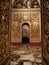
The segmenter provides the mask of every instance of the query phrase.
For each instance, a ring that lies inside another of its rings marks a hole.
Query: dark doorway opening
[[[28,44],[29,42],[29,24],[27,23],[23,23],[22,28],[22,44]]]
[[[27,37],[22,37],[22,43],[24,44],[28,44],[29,42],[29,38]]]

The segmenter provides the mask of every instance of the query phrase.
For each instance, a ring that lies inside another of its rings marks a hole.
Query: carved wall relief
[[[11,31],[11,40],[12,42],[16,42],[20,41],[21,43],[22,39],[22,24],[24,23],[28,23],[30,27],[30,42],[40,42],[41,40],[41,22],[40,12],[39,8],[37,12],[36,9],[34,13],[34,10],[26,10],[28,11],[27,13],[25,9],[23,13],[22,11],[20,12],[21,11],[17,12],[16,11],[15,9],[15,13],[13,10],[12,14],[13,12],[12,17]],[[31,11],[33,12],[30,12]],[[36,35],[36,33],[37,33],[37,34]]]
[[[34,42],[40,42],[41,40],[41,24],[40,13],[33,13],[35,14],[31,14],[32,21],[31,24],[31,41]]]
[[[39,1],[41,0],[20,0],[22,1],[18,0],[12,0],[12,7],[15,8],[32,8],[37,7],[38,9],[40,2]]]
[[[12,27],[11,32],[12,30],[11,35],[12,41],[18,41],[19,41],[20,35],[20,30],[19,26],[17,22],[15,22],[13,23],[12,21],[12,25],[11,29]],[[17,25],[18,25],[18,26],[17,27]],[[14,40],[14,39],[15,39],[16,40]]]

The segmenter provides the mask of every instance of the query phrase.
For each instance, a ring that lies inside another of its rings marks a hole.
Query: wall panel
[[[42,29],[43,37],[42,35],[43,39],[42,37],[43,41],[42,39],[43,43],[42,42],[43,46],[43,64],[45,65],[49,65],[49,0],[43,0],[42,5],[43,3],[42,9],[43,7],[42,14],[43,12],[42,17]]]
[[[0,0],[1,1],[0,4],[0,65],[7,65],[8,62],[10,58],[10,49],[9,36],[9,16],[10,4],[10,0]],[[5,64],[5,62],[6,62],[6,63]]]

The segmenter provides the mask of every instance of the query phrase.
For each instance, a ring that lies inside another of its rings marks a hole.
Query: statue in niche
[[[27,8],[27,0],[24,0],[23,3],[23,8]]]
[[[30,0],[28,0],[27,3],[27,8],[31,8],[31,4]]]
[[[23,4],[22,0],[16,0],[14,1],[12,6],[14,7],[12,8],[22,8]]]
[[[38,8],[39,6],[39,4],[37,0],[33,0],[31,3],[31,8]]]
[[[23,8],[31,8],[31,4],[30,0],[24,0],[23,3]]]

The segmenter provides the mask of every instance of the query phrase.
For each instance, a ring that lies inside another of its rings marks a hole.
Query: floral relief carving
[[[40,27],[40,13],[34,13],[36,14],[31,14],[32,21],[31,24],[31,40],[34,41],[39,41],[40,42],[41,41],[40,30],[41,32]]]
[[[17,22],[12,22],[11,31],[11,39],[13,39],[13,42],[15,38],[16,40],[17,42],[17,39],[21,38],[20,37],[20,30],[19,23]]]

